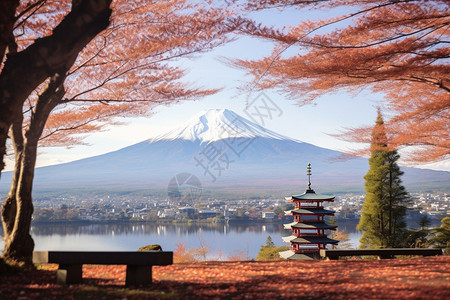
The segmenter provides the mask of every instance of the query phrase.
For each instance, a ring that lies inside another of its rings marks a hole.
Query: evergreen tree
[[[442,225],[439,227],[433,229],[434,236],[430,239],[430,243],[434,246],[433,247],[446,249],[445,250],[445,254],[450,254],[450,217],[446,217],[441,220]]]
[[[431,219],[426,215],[425,215],[420,219],[418,224],[419,224],[421,230],[423,230],[427,229],[427,228],[431,223]]]
[[[279,260],[282,258],[279,256],[279,252],[289,250],[289,246],[281,246],[277,247],[274,243],[271,237],[272,236],[268,236],[266,240],[266,241],[265,245],[261,246],[258,254],[256,260],[259,261],[275,260]]]
[[[397,161],[400,157],[397,151],[388,151],[388,141],[381,112],[378,112],[377,120],[372,132],[371,157],[369,160],[369,170],[365,177],[365,187],[366,195],[362,210],[362,216],[356,229],[364,231],[360,240],[361,248],[377,248],[400,247],[402,243],[405,232],[406,224],[404,220],[406,212],[406,205],[409,201],[409,197],[402,183],[400,177],[403,173],[398,166]]]
[[[265,248],[266,247],[275,247],[275,245],[270,235],[269,235],[266,240]]]
[[[430,245],[429,239],[430,231],[428,227],[431,223],[431,219],[426,215],[425,215],[418,221],[419,229],[415,230],[409,230],[406,232],[406,236],[404,244],[404,246],[408,247],[421,248],[426,248]]]

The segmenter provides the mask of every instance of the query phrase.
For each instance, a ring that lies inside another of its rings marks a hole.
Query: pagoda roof
[[[316,193],[313,189],[309,188],[308,187],[303,194],[295,195],[290,196],[292,197],[286,197],[285,199],[289,201],[301,200],[320,201],[334,201],[335,196],[331,195],[327,195],[317,194]]]
[[[291,213],[307,215],[318,215],[331,214],[335,213],[335,211],[323,209],[324,208],[298,208],[289,211],[285,211],[285,213]]]
[[[307,253],[303,254],[295,253],[295,252],[291,250],[289,250],[285,251],[279,252],[280,257],[290,260],[310,260],[318,258],[316,256],[318,255],[314,254]]]
[[[314,201],[334,201],[335,196],[331,195],[329,195],[317,194],[313,189],[309,188],[307,189],[306,189],[304,193],[296,195],[291,195],[293,196],[284,198],[288,201],[294,201],[299,200],[299,201],[303,200]]]
[[[337,240],[331,239],[325,236],[307,236],[297,237],[292,235],[292,236],[283,237],[283,241],[288,242],[306,244],[334,244],[340,242]]]
[[[287,229],[295,228],[306,229],[334,229],[338,227],[335,225],[330,225],[323,222],[291,222],[293,223],[284,224],[286,230]]]

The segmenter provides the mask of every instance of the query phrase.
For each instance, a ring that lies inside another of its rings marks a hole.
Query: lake
[[[134,251],[142,246],[150,244],[160,244],[164,250],[173,251],[178,243],[183,243],[188,248],[199,248],[202,244],[211,247],[208,256],[210,260],[220,258],[225,261],[228,256],[236,254],[236,251],[243,251],[248,259],[255,259],[261,246],[265,244],[267,237],[270,235],[276,246],[288,245],[282,241],[282,236],[290,235],[290,231],[283,229],[283,224],[206,224],[198,225],[176,224],[163,225],[152,223],[119,223],[111,224],[34,224],[30,230],[35,243],[35,250],[87,250]],[[339,228],[350,234],[350,242],[358,248],[360,233],[356,231],[357,221],[337,222]],[[0,246],[3,250],[3,239]]]

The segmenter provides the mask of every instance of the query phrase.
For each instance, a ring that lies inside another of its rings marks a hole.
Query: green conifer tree
[[[400,157],[397,151],[393,151],[388,148],[388,141],[381,113],[379,109],[377,119],[372,133],[371,156],[369,160],[369,170],[365,177],[365,187],[366,195],[362,210],[362,215],[358,225],[357,229],[363,232],[360,241],[360,248],[378,248],[401,247],[404,239],[406,224],[404,220],[406,212],[406,208],[409,198],[400,178],[403,173],[398,166],[397,161]]]
[[[268,247],[275,247],[275,245],[270,235],[269,235],[266,240],[266,242],[265,246]]]
[[[285,246],[281,246],[277,247],[274,243],[271,237],[272,236],[268,236],[266,240],[266,241],[265,245],[261,246],[258,254],[256,260],[258,261],[275,260],[279,260],[282,258],[279,256],[279,252],[289,250],[289,247]]]
[[[433,229],[434,236],[430,239],[430,243],[435,247],[437,248],[441,248],[445,249],[445,254],[449,255],[450,253],[450,217],[444,217],[441,221],[442,225],[439,227]]]

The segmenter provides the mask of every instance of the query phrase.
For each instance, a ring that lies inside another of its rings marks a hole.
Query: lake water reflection
[[[150,223],[120,223],[118,224],[33,224],[31,231],[35,244],[35,250],[99,250],[134,251],[143,245],[152,244],[160,244],[164,250],[173,251],[178,243],[183,242],[187,248],[198,248],[202,244],[210,246],[210,258],[218,258],[222,252],[222,260],[234,254],[236,250],[244,251],[249,259],[254,259],[269,235],[277,246],[285,245],[280,237],[290,235],[290,231],[283,229],[283,224],[204,224],[200,225],[174,224],[165,225]],[[351,234],[351,242],[357,247],[360,233],[356,231],[356,222],[338,222],[339,228]]]

